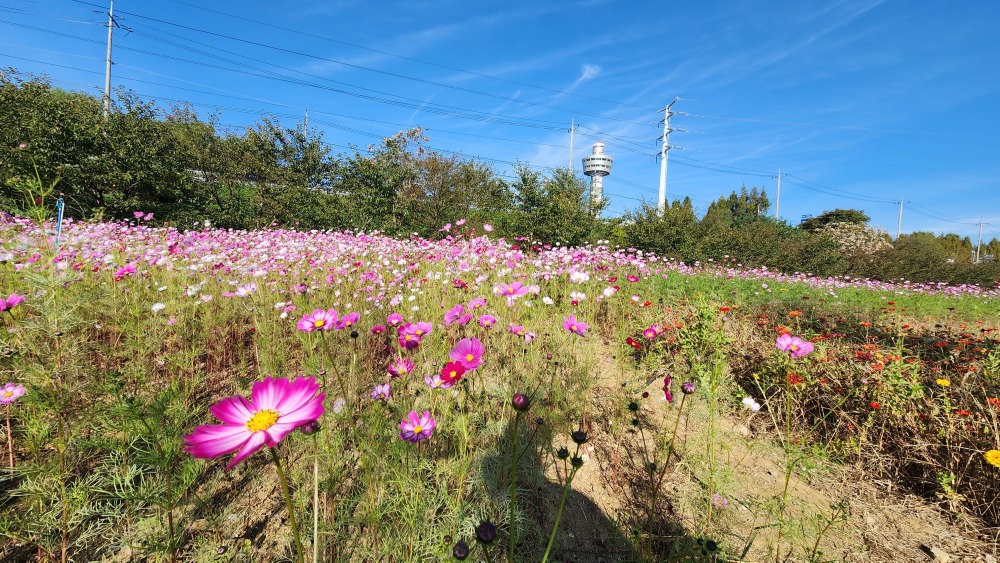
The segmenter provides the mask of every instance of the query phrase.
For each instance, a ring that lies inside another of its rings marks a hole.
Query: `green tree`
[[[827,225],[837,223],[867,224],[871,218],[862,211],[853,209],[838,209],[830,211],[826,211],[816,217],[811,217],[801,222],[798,227],[807,231],[816,231]]]

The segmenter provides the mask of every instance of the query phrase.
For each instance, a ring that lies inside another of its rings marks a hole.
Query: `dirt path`
[[[972,519],[954,517],[923,499],[892,490],[891,484],[868,480],[856,470],[819,458],[807,458],[796,464],[788,484],[786,522],[780,538],[781,556],[777,558],[779,507],[785,486],[785,455],[772,436],[754,434],[739,413],[724,410],[716,417],[714,450],[716,472],[709,471],[710,416],[704,400],[696,394],[687,402],[678,433],[680,462],[672,462],[664,482],[664,498],[658,505],[665,521],[655,530],[668,544],[675,539],[687,547],[703,534],[719,542],[727,556],[748,561],[842,561],[873,562],[898,561],[997,561],[998,538],[985,536],[986,528]],[[586,446],[585,464],[574,481],[573,489],[585,499],[567,506],[565,532],[573,544],[561,555],[564,561],[625,561],[641,558],[628,550],[623,538],[638,531],[645,538],[645,512],[651,490],[642,449],[643,437],[649,444],[664,427],[671,428],[676,416],[677,402],[670,406],[662,398],[662,377],[645,386],[650,398],[639,401],[643,434],[628,428],[631,413],[625,412],[623,382],[635,380],[640,375],[625,371],[602,346],[594,396],[598,411],[588,425],[592,440]],[[721,497],[714,505],[711,526],[707,525],[708,485]],[[604,519],[587,513],[599,507]]]

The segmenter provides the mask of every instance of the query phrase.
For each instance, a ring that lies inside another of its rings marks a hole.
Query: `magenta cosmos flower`
[[[324,412],[325,393],[317,393],[320,387],[314,378],[299,378],[291,382],[285,378],[275,379],[268,377],[263,381],[254,383],[251,392],[251,401],[239,395],[226,398],[210,408],[213,415],[224,424],[199,426],[191,434],[184,436],[186,451],[197,458],[214,458],[234,452],[238,452],[225,468],[230,469],[264,446],[273,448],[289,433],[301,425],[317,420]]]
[[[312,313],[307,313],[298,321],[297,326],[298,330],[305,332],[311,332],[317,330],[329,330],[334,329],[338,321],[338,314],[336,310],[331,308],[327,311],[319,308]]]
[[[777,338],[776,343],[776,348],[783,352],[789,353],[791,357],[802,357],[812,352],[814,348],[810,342],[802,340],[798,337],[794,337],[786,333],[784,333]]]
[[[421,416],[415,411],[411,411],[408,415],[406,419],[401,420],[400,427],[401,428],[400,437],[404,440],[415,443],[430,438],[436,426],[436,421],[426,409]]]
[[[459,304],[454,307],[445,313],[444,318],[444,324],[449,325],[453,324],[461,318],[465,312],[464,306],[461,304]]]
[[[589,326],[587,323],[577,320],[574,314],[564,318],[563,328],[568,331],[577,334],[581,336],[585,336]]]
[[[482,358],[484,351],[484,346],[481,341],[475,338],[464,338],[457,343],[455,347],[450,351],[449,356],[453,361],[461,363],[464,368],[468,371],[472,371],[482,365]]]
[[[412,360],[408,358],[399,358],[388,365],[387,370],[390,376],[394,378],[402,376],[412,372],[415,366]]]
[[[11,404],[25,394],[26,390],[23,386],[9,381],[0,391],[0,404]]]
[[[342,330],[350,327],[357,323],[360,319],[360,314],[356,312],[353,312],[346,315],[339,320],[336,324],[336,330]]]
[[[5,299],[0,296],[0,312],[7,311],[12,309],[25,301],[24,297],[13,292],[10,296]]]

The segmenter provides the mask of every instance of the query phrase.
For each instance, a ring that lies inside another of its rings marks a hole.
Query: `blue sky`
[[[605,183],[609,217],[658,198],[660,109],[677,96],[671,127],[687,129],[672,135],[668,172],[667,199],[690,196],[698,209],[744,184],[765,188],[774,203],[777,170],[783,172],[779,214],[790,222],[836,208],[861,208],[893,235],[903,199],[902,231],[954,232],[975,238],[982,218],[984,240],[1000,236],[1000,72],[1000,3],[989,0],[959,2],[904,0],[665,2],[558,1],[540,2],[294,2],[278,1],[118,0],[114,11],[124,29],[115,30],[113,82],[165,105],[185,99],[203,116],[217,111],[222,124],[245,127],[265,113],[292,127],[309,110],[309,124],[340,152],[350,145],[366,146],[407,127],[423,126],[433,148],[491,161],[498,172],[509,174],[516,160],[540,167],[568,166],[571,119],[578,125],[573,154],[575,170],[596,139],[604,140],[616,163]],[[98,93],[103,86],[107,5],[105,0],[0,0],[0,65],[48,75],[56,86]]]

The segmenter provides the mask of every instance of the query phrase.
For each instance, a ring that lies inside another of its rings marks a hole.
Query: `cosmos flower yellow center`
[[[318,319],[313,322],[314,326],[318,328],[323,326],[325,323],[326,322],[322,319]]]
[[[792,343],[789,347],[792,352],[796,351],[800,348],[797,345],[793,344]]]
[[[413,430],[414,434],[418,434],[422,432],[423,429],[422,426],[418,425],[416,425]]]
[[[451,378],[453,378],[457,377],[457,371],[455,370],[451,370],[449,375],[450,375]]]
[[[474,355],[470,353],[466,355],[466,357],[467,361],[471,361],[470,362],[474,360]]]
[[[576,324],[572,325],[571,330],[576,331],[578,330],[578,328]]]
[[[247,421],[245,425],[249,431],[254,432],[262,431],[267,429],[274,425],[278,420],[279,416],[277,411],[268,409],[258,411]]]
[[[9,391],[5,391],[4,390],[3,395],[6,398],[11,397],[13,396],[13,392]]]

